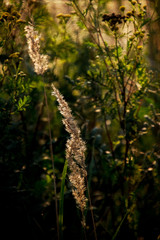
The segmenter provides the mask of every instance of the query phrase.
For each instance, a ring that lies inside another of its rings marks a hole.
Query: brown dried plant
[[[43,75],[44,73],[48,68],[48,56],[46,55],[40,54],[40,36],[37,31],[35,31],[33,26],[31,24],[25,27],[25,33],[27,40],[28,48],[28,52],[31,59],[34,65],[34,71],[39,75]]]
[[[85,154],[86,148],[85,143],[80,136],[80,130],[72,114],[67,102],[64,99],[62,95],[56,87],[52,84],[53,91],[53,95],[56,96],[57,100],[59,104],[59,110],[63,117],[63,123],[66,127],[66,131],[71,135],[66,144],[66,157],[70,171],[69,178],[72,188],[72,193],[76,201],[77,207],[81,209],[82,215],[82,225],[85,226],[84,211],[86,207],[86,203],[87,199],[85,195],[86,186],[85,181],[86,176],[87,178],[87,173],[85,163]],[[28,49],[29,55],[34,65],[34,69],[37,74],[42,75],[48,68],[48,56],[40,54],[40,41],[39,43],[40,37],[37,32],[32,25],[32,24],[25,27],[25,31],[28,45]],[[49,111],[46,93],[45,86],[44,88],[44,92],[46,105],[48,109],[48,120],[49,126],[50,142],[52,142]],[[52,145],[50,148],[52,157],[53,167],[54,168],[53,154]],[[54,181],[55,189],[56,194],[56,184]],[[54,178],[55,180],[55,175]],[[57,202],[56,205],[57,207]]]
[[[86,186],[85,181],[86,176],[87,178],[87,173],[85,163],[85,156],[86,146],[80,135],[80,129],[79,129],[75,120],[71,112],[71,110],[64,98],[57,88],[52,84],[53,92],[52,94],[56,97],[59,104],[58,108],[63,117],[63,124],[65,125],[66,131],[70,134],[70,138],[67,140],[66,147],[66,157],[70,171],[69,178],[70,181],[72,186],[72,193],[76,201],[78,207],[81,210],[83,218],[82,224],[84,225],[85,224],[84,215],[84,211],[86,207],[86,203],[87,199],[85,195]]]
[[[34,26],[31,24],[27,26],[26,26],[24,30],[25,30],[25,34],[27,41],[28,47],[28,51],[30,58],[31,58],[34,65],[34,71],[39,75],[43,75],[44,73],[48,68],[48,57],[49,56],[40,54],[40,36],[37,31],[34,30]],[[46,91],[45,82],[43,77],[44,87],[44,96],[45,102],[47,109],[49,134],[50,142],[50,156],[52,161],[53,173],[53,178],[55,197],[55,202],[56,216],[57,230],[57,234],[59,240],[59,230],[58,211],[57,195],[56,184],[56,180],[54,163],[52,141],[51,127],[50,118],[49,108],[48,103]]]

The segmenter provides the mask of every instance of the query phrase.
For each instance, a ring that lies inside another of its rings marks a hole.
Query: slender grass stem
[[[112,236],[112,240],[115,240],[117,236],[124,221],[129,213],[129,211],[127,211],[124,216],[117,229],[113,237]]]
[[[91,215],[93,226],[95,240],[97,240],[96,226],[95,222],[94,217],[92,206],[90,192],[87,178],[86,177],[87,187],[88,195],[88,199],[90,207]]]
[[[57,234],[58,240],[60,239],[59,236],[59,225],[58,208],[57,191],[56,183],[55,168],[54,160],[53,155],[52,137],[51,130],[50,116],[48,102],[46,91],[45,81],[43,77],[44,87],[44,94],[45,102],[47,110],[47,114],[48,126],[49,137],[50,143],[49,142],[50,150],[50,155],[52,163],[53,175],[54,192],[55,194],[55,204],[56,218],[57,230]]]
[[[64,208],[64,192],[65,182],[67,171],[68,163],[66,159],[64,166],[62,175],[61,188],[60,196],[59,209],[59,232],[60,240],[64,239],[63,238],[63,224]]]

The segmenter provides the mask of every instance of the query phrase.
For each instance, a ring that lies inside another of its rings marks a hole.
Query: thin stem
[[[124,160],[124,173],[125,173],[127,165],[127,158],[130,145],[129,142],[129,140],[126,136],[126,146]]]
[[[90,28],[87,26],[84,15],[83,14],[79,7],[75,1],[72,2],[73,7],[82,21],[89,33],[93,41],[97,46],[102,53],[102,58],[105,65],[108,73],[111,78],[112,76],[112,75],[110,71],[109,67],[104,56],[103,50],[98,39],[98,43],[97,41],[92,33]],[[113,82],[113,85],[114,93],[117,106],[117,109],[120,123],[121,127],[123,127],[119,104],[118,98],[117,94],[118,95],[116,86],[116,82],[113,77],[114,84]],[[99,24],[99,21],[98,24],[98,28],[97,32],[98,32],[104,46],[107,51],[108,56],[111,64],[112,68],[115,69],[115,67],[114,65],[111,57],[107,47],[106,46],[105,42],[103,38]],[[117,79],[117,75],[116,73],[116,77]]]
[[[73,7],[82,21],[89,33],[93,41],[98,47],[101,52],[103,52],[103,50],[99,43],[97,41],[92,33],[90,28],[88,27],[86,23],[85,18],[79,7],[76,3],[77,2],[73,2]],[[108,72],[110,73],[109,67],[107,63],[106,62],[105,60],[105,64]],[[104,58],[104,57],[102,54],[103,58]]]
[[[124,216],[117,229],[113,237],[112,236],[112,240],[116,240],[115,239],[117,236],[118,232],[119,232],[122,225],[124,221],[129,213],[129,211],[127,211]]]
[[[105,117],[104,121],[105,119],[105,127],[107,135],[109,142],[110,147],[113,159],[115,159],[114,149],[113,148],[113,144],[111,138],[110,133],[108,129],[108,127],[106,121],[106,116],[104,113],[104,119]]]
[[[67,171],[68,163],[66,159],[64,166],[62,175],[61,188],[60,194],[59,209],[59,228],[60,234],[59,232],[60,238],[60,240],[64,239],[63,238],[63,222],[64,206],[64,192],[65,182]]]
[[[126,143],[125,153],[124,158],[124,172],[126,171],[127,163],[127,159],[130,143],[129,145],[129,140],[127,136],[126,121],[126,113],[128,101],[127,100],[129,99],[126,99],[126,85],[124,83],[124,73],[120,68],[120,62],[118,50],[118,39],[116,31],[115,34],[115,41],[117,53],[118,67],[119,74],[122,82],[122,91],[123,107],[123,115],[122,119],[121,126],[125,135]]]
[[[86,180],[87,184],[88,198],[90,207],[91,215],[93,226],[95,240],[97,240],[96,226],[94,218],[92,206],[90,192],[87,177]]]
[[[39,125],[40,121],[44,111],[45,102],[45,98],[44,97],[41,108],[40,109],[39,116],[38,116],[34,131],[32,143],[34,144],[34,143],[36,139]]]
[[[81,209],[82,217],[82,223],[81,221],[82,225],[82,229],[84,237],[85,240],[87,240],[86,229],[86,222],[85,218],[84,209]]]
[[[55,198],[55,202],[56,218],[57,230],[57,234],[58,240],[60,239],[59,236],[59,224],[58,209],[57,193],[56,187],[56,183],[55,168],[54,164],[53,151],[52,140],[51,127],[50,118],[49,109],[48,102],[47,98],[46,89],[44,78],[43,77],[44,89],[44,94],[45,102],[47,110],[47,112],[48,118],[47,116],[49,131],[48,129],[49,134],[49,138],[50,142],[49,147],[50,145],[50,155],[52,163],[53,173],[53,182],[54,186]]]
[[[113,85],[115,98],[117,106],[118,116],[119,116],[120,126],[122,122],[121,115],[119,105],[117,94],[118,94],[117,91],[116,84],[116,82],[113,77],[114,84]],[[107,50],[107,52],[112,68],[115,69],[115,66],[114,65],[111,57],[107,47],[106,46],[105,42],[102,35],[100,27],[99,28],[99,34],[106,50]],[[112,77],[112,74],[111,74],[108,66],[106,60],[102,54],[103,60],[103,61],[107,69],[109,75]],[[116,73],[116,78],[118,83],[118,78]],[[99,47],[101,49],[102,49],[100,45]]]
[[[121,88],[120,81],[118,79],[117,73],[116,76],[119,87],[120,90],[123,97],[124,97],[123,94],[123,90],[125,94],[124,85],[124,70],[123,69],[120,65],[120,59],[118,49],[118,38],[116,30],[114,36],[115,36],[115,40],[116,52],[118,63],[118,70],[120,78],[122,82],[122,90]],[[122,68],[122,71],[121,69]]]

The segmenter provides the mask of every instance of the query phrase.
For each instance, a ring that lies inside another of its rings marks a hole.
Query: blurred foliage
[[[43,89],[44,83],[42,78],[34,73],[32,62],[29,58],[24,33],[24,26],[32,21],[41,35],[41,51],[49,56],[50,66],[44,77],[47,87],[47,94],[49,105],[53,138],[53,146],[58,197],[60,194],[61,180],[65,158],[65,144],[68,137],[61,123],[61,117],[57,109],[55,100],[51,95],[50,85],[53,81],[60,90],[69,104],[78,123],[81,128],[82,136],[87,144],[86,162],[88,174],[88,186],[90,190],[92,204],[86,211],[86,233],[87,239],[94,239],[91,211],[93,209],[98,239],[159,239],[160,233],[159,225],[160,219],[160,149],[160,95],[159,72],[154,73],[145,58],[145,52],[148,48],[147,26],[149,19],[145,6],[134,1],[128,1],[130,12],[122,5],[119,12],[111,13],[107,7],[108,1],[69,1],[68,5],[71,10],[69,14],[60,13],[52,18],[47,10],[45,1],[12,1],[8,5],[0,1],[0,125],[1,132],[0,145],[0,175],[2,232],[7,240],[11,233],[17,239],[57,239],[53,181],[53,171],[49,151],[49,141],[46,106],[45,105]],[[63,239],[83,239],[83,234],[81,230],[80,216],[71,193],[69,181],[67,177],[65,187],[63,178],[64,203],[63,224]]]

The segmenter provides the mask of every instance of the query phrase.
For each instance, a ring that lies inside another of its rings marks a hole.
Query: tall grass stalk
[[[70,134],[70,138],[67,140],[66,147],[66,158],[68,162],[68,166],[70,171],[69,175],[69,179],[71,184],[72,189],[72,193],[75,199],[77,206],[81,211],[82,215],[82,222],[81,222],[84,229],[86,225],[84,211],[85,211],[87,199],[85,195],[86,187],[85,178],[86,180],[87,174],[85,163],[85,153],[86,149],[85,142],[81,139],[80,134],[80,130],[72,114],[67,102],[64,99],[64,98],[57,88],[52,84],[53,92],[52,94],[56,97],[59,104],[58,108],[63,117],[63,124],[65,125],[66,131]]]
[[[126,218],[129,213],[129,211],[127,211],[124,216],[119,225],[113,237],[112,236],[112,240],[115,240],[119,232],[122,225]]]
[[[37,31],[34,30],[34,26],[31,24],[25,27],[25,34],[27,39],[28,47],[28,51],[30,58],[31,58],[34,65],[34,71],[39,75],[43,75],[48,68],[48,57],[45,55],[40,54],[40,43],[39,39],[40,37]],[[47,110],[48,129],[49,135],[50,145],[49,143],[50,149],[50,155],[52,163],[53,173],[53,182],[54,186],[55,202],[56,219],[57,229],[57,236],[59,240],[59,228],[58,209],[58,203],[57,196],[56,183],[55,168],[54,163],[53,152],[52,141],[51,126],[49,109],[47,96],[46,91],[46,87],[44,78],[43,77],[44,89],[44,93],[45,103]]]
[[[80,136],[80,130],[77,124],[72,115],[71,110],[61,94],[55,87],[52,83],[53,95],[55,95],[59,104],[59,108],[60,112],[64,118],[63,119],[63,123],[70,135],[70,139],[66,142],[66,156],[68,164],[70,170],[69,179],[71,183],[72,187],[72,193],[76,201],[77,207],[81,210],[82,216],[82,224],[84,231],[86,225],[84,211],[86,207],[87,198],[85,197],[86,185],[85,181],[87,174],[85,163],[85,155],[86,147],[84,142]],[[34,30],[33,24],[32,24],[25,27],[26,36],[28,45],[28,51],[31,58],[34,64],[34,69],[37,74],[42,75],[48,68],[48,56],[40,54],[40,45],[38,32]],[[58,240],[60,231],[62,237],[63,212],[62,214],[63,209],[64,189],[64,184],[65,178],[63,179],[62,184],[61,193],[60,218],[58,218],[58,207],[57,200],[56,183],[56,179],[54,169],[55,169],[54,164],[53,154],[52,139],[51,130],[50,117],[47,96],[46,92],[46,88],[44,79],[43,78],[44,86],[44,94],[45,102],[47,109],[48,121],[50,144],[50,151],[53,169],[53,174],[55,197],[55,204],[56,212],[57,228]],[[59,222],[61,228],[59,232]],[[65,175],[65,168],[63,173]]]

